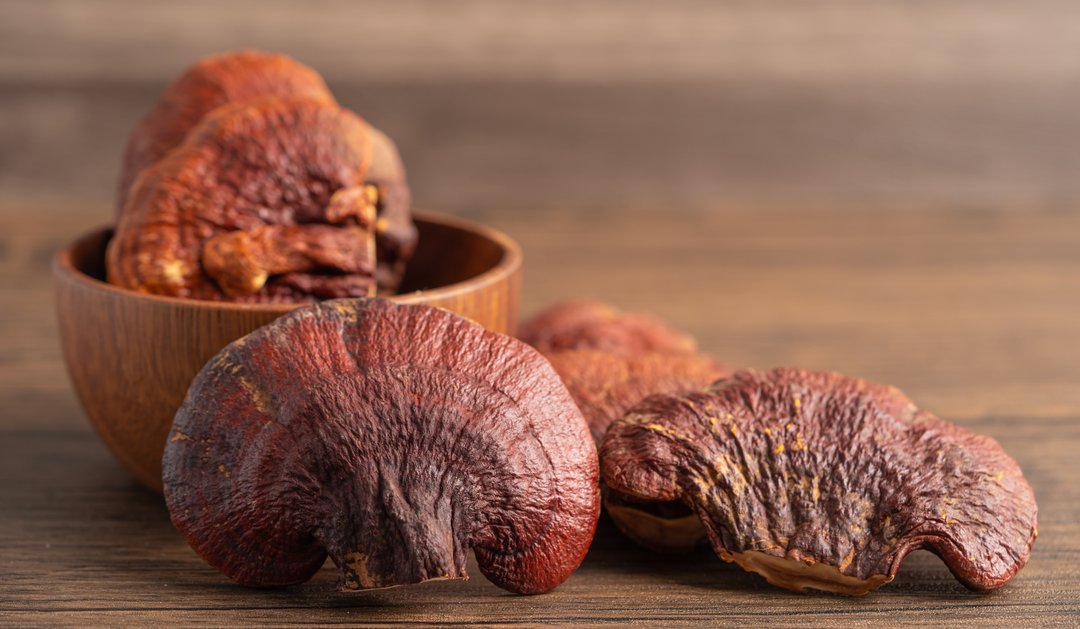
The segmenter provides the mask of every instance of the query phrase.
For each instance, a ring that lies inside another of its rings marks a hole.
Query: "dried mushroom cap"
[[[117,193],[117,212],[123,212],[132,183],[143,169],[157,162],[182,142],[187,134],[209,112],[222,105],[269,96],[311,98],[334,104],[335,100],[319,74],[309,67],[286,56],[255,51],[242,51],[207,57],[192,65],[164,91],[152,111],[141,120],[129,139]]]
[[[642,313],[625,313],[604,302],[588,300],[571,300],[552,306],[522,325],[519,337],[546,354],[559,350],[576,349],[597,349],[619,354],[634,354],[647,352],[694,353],[698,346],[691,336],[673,329],[657,317]]]
[[[632,407],[651,394],[672,393],[704,388],[719,378],[730,374],[731,370],[719,365],[709,357],[695,354],[667,354],[655,352],[632,355],[621,355],[599,350],[567,350],[550,353],[548,358],[570,392],[585,418],[595,441],[599,445],[610,424],[620,418]]]
[[[609,429],[601,451],[604,481],[611,489],[636,500],[663,501],[681,500],[698,514],[719,557],[760,574],[775,585],[799,591],[808,588],[862,595],[893,579],[905,554],[924,547],[941,556],[954,575],[970,589],[988,590],[1002,586],[1026,563],[1036,535],[1037,503],[1018,466],[994,440],[943,421],[918,408],[896,389],[830,373],[780,369],[766,372],[741,371],[704,391],[648,398]]]
[[[175,419],[163,460],[165,497],[174,523],[201,556],[234,580],[248,585],[283,586],[307,581],[329,556],[339,568],[341,589],[386,587],[446,578],[465,578],[466,550],[472,546],[482,572],[498,586],[517,593],[541,593],[556,587],[580,564],[591,542],[599,512],[597,455],[584,422],[564,386],[544,358],[524,344],[443,310],[368,299],[327,302],[295,311],[226,347],[197,377]]]
[[[658,318],[644,313],[624,313],[606,303],[589,300],[569,300],[551,307],[524,324],[520,337],[546,354],[570,391],[589,424],[593,436],[599,446],[609,425],[648,395],[670,393],[702,388],[719,378],[730,374],[731,370],[696,352],[697,344],[693,338],[672,328]],[[706,535],[696,516],[680,503],[638,504],[604,491],[604,504],[608,515],[624,534],[643,546],[665,552],[681,552],[693,549]]]
[[[241,51],[207,57],[191,66],[163,92],[153,110],[142,119],[129,138],[117,193],[117,211],[120,216],[126,209],[137,176],[144,170],[165,158],[203,119],[217,108],[266,98],[305,99],[320,101],[329,106],[336,106],[336,101],[319,74],[311,68],[286,56],[255,51]],[[371,154],[368,172],[363,183],[370,185],[372,206],[380,219],[375,223],[378,254],[378,286],[385,292],[393,292],[401,281],[406,263],[412,256],[417,242],[417,231],[411,216],[411,198],[404,169],[396,146],[390,138],[372,127],[367,127]],[[329,297],[365,294],[340,290],[342,286],[355,287],[356,282],[334,279],[315,286],[315,290]],[[301,278],[292,288],[312,283],[311,278]],[[297,185],[297,181],[285,181],[282,185]]]
[[[371,148],[368,126],[355,115],[319,100],[267,98],[223,107],[206,116],[180,147],[142,173],[133,186],[131,197],[107,253],[108,281],[135,290],[168,296],[252,302],[297,302],[319,297],[367,296],[375,291],[375,261],[372,195],[365,193],[364,175],[370,166]]]

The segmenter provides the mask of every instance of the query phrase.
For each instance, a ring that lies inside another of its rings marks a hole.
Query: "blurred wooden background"
[[[211,52],[240,47],[258,47],[292,54],[323,72],[341,100],[399,140],[419,204],[458,212],[625,207],[671,211],[720,207],[973,208],[1057,208],[1075,206],[1080,196],[1080,4],[1072,0],[915,0],[900,2],[837,0],[618,2],[561,0],[537,2],[407,0],[371,2],[198,1],[168,4],[133,0],[4,0],[0,5],[0,200],[5,213],[27,202],[38,212],[73,203],[99,207],[105,220],[125,136],[165,84],[192,60]]]

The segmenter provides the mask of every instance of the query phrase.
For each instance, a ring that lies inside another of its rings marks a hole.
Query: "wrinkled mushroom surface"
[[[599,511],[597,454],[586,426],[564,386],[543,357],[524,344],[442,310],[370,299],[331,301],[292,312],[222,350],[199,374],[175,419],[163,460],[165,497],[174,523],[201,556],[234,580],[249,585],[282,586],[304,582],[317,571],[328,554],[340,570],[341,589],[378,588],[446,578],[465,578],[466,552],[472,547],[482,572],[498,586],[517,593],[543,593],[564,581],[583,559],[593,535]]]
[[[709,357],[696,354],[669,354],[654,352],[629,355],[622,355],[596,349],[554,351],[547,358],[563,380],[585,418],[595,441],[599,445],[610,424],[621,417],[633,406],[649,395],[663,393],[673,393],[703,388],[719,378],[730,374],[731,370],[718,364]]]
[[[696,351],[697,343],[691,336],[674,329],[657,317],[642,313],[625,313],[608,304],[592,300],[570,300],[552,306],[524,324],[520,337],[545,353],[567,386],[586,419],[598,447],[610,423],[621,418],[633,406],[649,395],[674,393],[704,388],[717,379],[731,374],[731,369]],[[705,532],[696,515],[680,502],[635,502],[604,491],[604,507],[611,519],[622,532],[640,545],[663,552],[687,552],[705,539]]]
[[[651,352],[674,353],[695,353],[698,345],[691,336],[674,329],[660,319],[650,314],[623,312],[608,304],[592,300],[570,300],[550,307],[523,324],[518,336],[547,355],[558,350],[578,349],[593,349],[623,355]]]
[[[731,370],[706,356],[690,353],[665,353],[661,352],[621,353],[586,349],[582,350],[559,350],[548,354],[548,359],[563,380],[589,425],[591,434],[599,447],[609,426],[648,395],[676,393],[704,388],[719,378],[730,374]],[[686,552],[698,546],[705,538],[705,532],[696,515],[680,502],[638,504],[604,491],[604,508],[621,533],[643,546],[662,552]]]
[[[107,253],[108,281],[141,292],[189,298],[254,302],[308,301],[315,297],[365,296],[375,292],[374,210],[363,179],[372,157],[368,126],[355,115],[319,100],[269,98],[221,107],[205,117],[184,142],[136,179],[127,210],[122,214]]]
[[[547,356],[579,405],[598,445],[610,423],[622,417],[629,408],[650,394],[675,392],[704,387],[719,378],[730,374],[732,370],[697,352],[697,343],[691,336],[674,329],[657,317],[643,313],[625,313],[608,304],[592,300],[569,300],[548,308],[523,325],[519,337],[535,347]]]
[[[136,179],[144,170],[160,161],[181,144],[206,116],[219,107],[267,98],[319,100],[329,107],[336,107],[336,101],[319,74],[309,67],[286,56],[255,51],[241,51],[206,57],[190,67],[164,91],[153,109],[139,123],[129,139],[117,192],[117,213],[121,216],[127,209]],[[370,158],[363,182],[371,187],[366,194],[379,217],[374,224],[378,257],[377,280],[382,293],[395,290],[416,247],[417,233],[411,217],[411,197],[401,159],[393,140],[374,128],[367,127]],[[323,292],[316,297],[355,296],[354,281],[331,280],[325,285],[314,282],[315,289]],[[300,276],[292,284],[295,291],[313,283],[310,277]],[[284,185],[297,185],[296,181],[284,181]],[[338,288],[347,285],[349,290]]]
[[[776,585],[795,590],[810,588],[861,595],[893,579],[905,554],[924,547],[939,555],[961,583],[976,591],[1001,587],[1026,563],[1037,533],[1035,496],[1015,461],[992,439],[941,420],[917,407],[897,389],[831,373],[779,369],[771,371],[741,371],[703,391],[648,398],[609,428],[601,451],[603,480],[611,490],[637,501],[682,501],[698,515],[718,556],[758,573]]]
[[[137,124],[128,141],[117,191],[117,213],[124,210],[132,183],[142,170],[158,161],[182,142],[187,134],[209,112],[222,105],[270,96],[285,97],[305,97],[335,104],[334,98],[319,74],[309,67],[286,56],[255,51],[240,51],[206,57],[189,67],[165,89],[151,111]]]

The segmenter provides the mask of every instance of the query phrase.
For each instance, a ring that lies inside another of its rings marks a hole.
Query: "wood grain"
[[[768,82],[749,78],[735,82],[622,85],[554,85],[506,82],[417,85],[394,83],[330,83],[339,100],[391,135],[400,147],[418,205],[462,212],[482,209],[519,212],[575,207],[588,212],[599,208],[663,209],[677,213],[706,210],[716,204],[757,208],[836,207],[902,211],[911,208],[1052,209],[1080,202],[1080,85],[1077,79],[1054,85],[895,84],[881,78],[856,83]],[[151,84],[22,84],[0,89],[0,200],[37,200],[42,212],[70,202],[112,204],[122,149],[128,133],[164,86],[165,76]]]
[[[468,583],[443,583],[350,595],[332,593],[333,573],[326,569],[310,584],[279,592],[236,587],[200,561],[173,530],[159,498],[130,479],[88,428],[63,373],[51,307],[48,261],[58,245],[108,217],[108,207],[38,210],[22,205],[0,213],[0,335],[0,550],[0,622],[13,625],[162,624],[443,624],[455,621],[497,625],[521,622],[581,625],[629,622],[657,625],[739,624],[789,626],[1076,626],[1080,611],[1080,420],[1080,215],[1073,212],[876,212],[777,210],[772,212],[648,213],[624,211],[475,212],[470,216],[506,230],[523,243],[529,266],[524,302],[526,312],[568,295],[589,295],[614,301],[627,308],[652,310],[696,334],[704,348],[733,363],[754,366],[792,365],[835,369],[900,386],[922,407],[995,438],[1020,462],[1040,502],[1040,536],[1028,566],[1005,588],[988,596],[972,594],[957,584],[938,559],[920,551],[907,559],[897,580],[865,599],[788,594],[705,554],[683,557],[655,555],[629,546],[605,522],[582,569],[551,595],[524,598],[505,595],[477,574]]]
[[[314,0],[301,4],[280,0],[193,1],[161,6],[133,0],[97,0],[92,7],[76,0],[38,0],[0,4],[0,80],[161,80],[208,51],[254,46],[290,52],[317,66],[333,81],[557,81],[600,82],[709,81],[721,78],[855,81],[883,77],[893,80],[984,82],[1060,83],[1075,78],[1080,62],[1069,46],[1080,36],[1080,7],[1068,0],[966,0],[881,3],[844,0],[749,2],[734,0],[676,0],[660,3],[643,0],[553,0],[509,3],[498,0],[461,0],[450,6],[439,0],[400,0],[386,1]]]
[[[413,0],[364,2],[330,0],[296,3],[279,0],[197,1],[164,5],[128,0],[17,0],[0,3],[0,199],[111,204],[124,139],[167,82],[198,57],[226,49],[257,46],[294,55],[323,72],[341,101],[389,133],[401,147],[418,202],[425,207],[462,210],[579,207],[701,209],[716,204],[912,207],[1055,207],[1080,201],[1080,54],[1080,4],[1070,0],[910,0],[905,2],[696,0],[615,2],[604,0],[530,2]]]

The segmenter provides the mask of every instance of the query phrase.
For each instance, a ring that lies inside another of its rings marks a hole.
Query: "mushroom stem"
[[[466,579],[467,542],[454,532],[460,529],[453,520],[457,512],[448,495],[432,492],[429,484],[417,483],[409,487],[398,480],[399,472],[379,470],[377,487],[359,487],[354,495],[367,504],[353,504],[346,507],[344,527],[353,522],[348,533],[342,536],[339,531],[323,536],[331,558],[341,570],[340,590],[354,590],[380,588],[419,583],[436,579]]]

